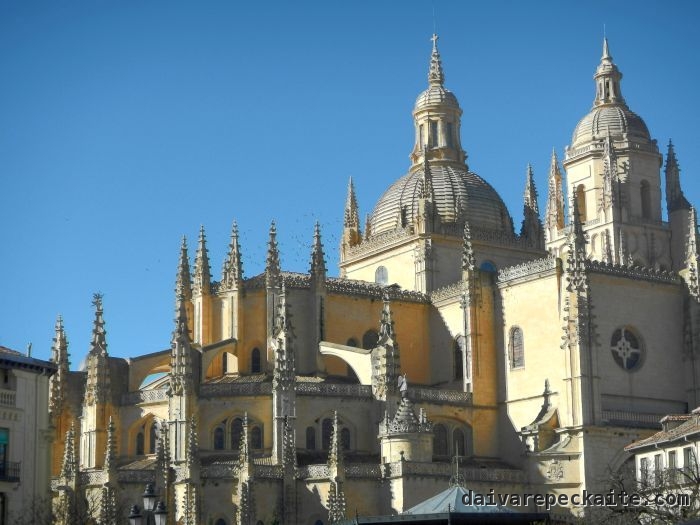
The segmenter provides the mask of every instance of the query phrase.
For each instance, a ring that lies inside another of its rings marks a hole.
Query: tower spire
[[[59,314],[57,318],[55,326],[55,335],[53,341],[51,361],[57,364],[57,371],[50,379],[50,411],[52,416],[58,415],[62,408],[67,390],[67,384],[70,364],[68,350],[68,344],[63,325],[62,318]]]
[[[538,195],[535,184],[532,166],[528,164],[526,175],[526,183],[524,195],[524,203],[523,220],[521,230],[521,236],[525,238],[531,246],[542,249],[544,248],[543,228],[539,215],[539,210],[537,200]]]
[[[319,277],[323,281],[325,281],[326,273],[327,272],[324,252],[321,240],[320,223],[317,221],[314,228],[314,239],[311,257],[310,273]]]
[[[206,237],[203,224],[200,228],[198,246],[195,260],[194,291],[196,294],[207,295],[210,293],[211,287],[211,274],[207,247],[206,246]]]
[[[344,216],[344,228],[354,228],[359,229],[359,211],[352,176],[349,179]]]
[[[181,296],[190,301],[192,297],[192,281],[191,277],[187,243],[186,237],[183,235],[181,244],[176,281],[176,300]]]
[[[689,209],[690,205],[682,190],[680,182],[680,168],[676,156],[674,147],[671,140],[669,140],[666,161],[665,173],[666,185],[666,194],[667,210],[669,214],[674,211],[681,209]]]
[[[433,34],[431,38],[432,42],[432,51],[429,70],[428,79],[430,85],[443,86],[444,84],[444,74],[442,66],[441,59],[438,49],[437,42],[439,38],[437,34]]]
[[[222,276],[222,284],[227,288],[232,288],[238,286],[243,277],[243,270],[238,228],[236,221],[234,219],[232,227],[228,253],[223,265]]]
[[[276,238],[276,227],[275,222],[273,219],[269,231],[269,237],[265,271],[266,281],[266,286],[269,288],[274,288],[278,287],[280,283],[281,273],[278,245]]]
[[[93,324],[92,340],[89,352],[87,358],[87,371],[86,388],[84,401],[87,405],[103,403],[107,401],[108,394],[110,387],[110,377],[106,338],[106,331],[104,327],[102,298],[102,294],[94,293],[92,303],[95,308],[95,318]]]
[[[564,228],[564,197],[562,187],[562,177],[556,153],[553,147],[552,152],[548,181],[548,196],[546,209],[545,213],[546,217],[546,225],[548,229],[553,229],[560,230]]]
[[[597,87],[594,107],[605,104],[617,104],[626,105],[621,93],[620,84],[622,78],[622,74],[614,63],[609,50],[608,38],[604,38],[603,45],[603,52],[600,63],[596,70],[594,77]]]
[[[183,395],[191,392],[193,388],[193,384],[192,379],[193,373],[190,342],[191,343],[188,327],[187,313],[184,298],[181,296],[178,301],[175,323],[171,345],[171,382],[170,387],[173,393],[177,395]]]

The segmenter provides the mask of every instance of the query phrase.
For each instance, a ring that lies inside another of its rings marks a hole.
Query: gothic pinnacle
[[[349,180],[346,201],[344,215],[344,228],[354,228],[359,229],[359,212],[352,176]]]
[[[93,324],[91,347],[89,352],[90,354],[99,353],[106,355],[107,353],[106,332],[104,326],[102,302],[103,296],[100,292],[93,294],[93,299],[92,303],[95,308],[95,316]]]
[[[222,276],[222,283],[226,288],[231,288],[238,284],[243,279],[243,272],[241,252],[239,241],[238,225],[234,219],[232,226],[231,234],[228,253],[223,265]]]
[[[186,237],[183,235],[181,244],[176,281],[176,286],[175,290],[176,296],[176,301],[181,295],[187,300],[191,300],[192,296],[192,281],[191,277],[187,243]]]
[[[534,214],[539,214],[537,199],[537,192],[535,184],[532,166],[528,163],[527,169],[526,180],[526,184],[524,196],[524,204],[526,208],[530,209]]]
[[[421,180],[422,184],[420,198],[433,200],[434,194],[432,180],[432,176],[428,159],[427,151],[424,148],[424,153],[423,172]]]
[[[269,288],[275,288],[279,286],[281,274],[280,261],[277,241],[276,238],[276,227],[275,222],[273,219],[269,231],[269,237],[265,271],[266,285]]]
[[[609,52],[609,46],[607,38],[604,37],[603,46],[603,53],[601,59],[602,60],[612,60],[612,57]]]
[[[680,181],[680,169],[672,142],[669,139],[666,161],[665,174],[667,211],[670,213],[680,209],[690,209],[690,204],[683,193]]]
[[[203,224],[200,228],[198,246],[195,259],[194,284],[194,293],[205,295],[210,293],[211,285],[211,274],[207,247],[206,246],[206,237]]]
[[[465,220],[463,235],[462,258],[462,270],[466,270],[473,271],[476,265],[469,224],[467,220]]]
[[[68,358],[69,358],[68,350],[68,344],[65,332],[61,315],[58,315],[55,326],[55,335],[53,341],[51,360],[58,365],[59,370],[65,369],[66,372],[70,365]]]
[[[545,212],[546,218],[545,218],[547,228],[559,230],[564,229],[564,198],[562,188],[562,177],[555,151],[553,147],[548,178],[548,189],[547,204]]]
[[[326,271],[326,265],[323,247],[321,240],[320,223],[317,221],[314,228],[314,238],[311,259],[310,274],[319,276],[325,281]]]

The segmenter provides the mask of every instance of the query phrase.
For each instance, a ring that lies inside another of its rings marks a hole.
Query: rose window
[[[618,328],[613,334],[611,341],[611,350],[613,358],[620,367],[626,370],[630,371],[641,365],[643,350],[639,337],[628,328]]]

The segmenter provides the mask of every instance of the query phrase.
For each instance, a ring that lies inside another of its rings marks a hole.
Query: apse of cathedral
[[[607,489],[605,480],[625,463],[624,445],[653,433],[662,414],[685,412],[698,404],[700,314],[695,211],[681,191],[679,162],[670,141],[664,160],[643,119],[630,109],[621,91],[622,75],[606,42],[594,77],[593,106],[575,126],[569,147],[551,155],[544,214],[540,212],[532,168],[525,171],[522,227],[515,231],[513,218],[493,186],[469,168],[460,136],[462,110],[455,94],[448,90],[435,35],[425,88],[413,107],[415,137],[407,173],[388,187],[362,225],[353,182],[349,181],[339,257],[340,277],[329,277],[320,225],[315,226],[308,273],[285,272],[280,266],[276,224],[270,225],[265,273],[246,277],[235,222],[219,280],[214,280],[204,229],[196,241],[194,261],[183,237],[176,274],[171,348],[126,359],[109,357],[103,299],[97,294],[92,342],[83,369],[70,371],[64,326],[58,321],[52,356],[59,370],[51,379],[50,411],[55,437],[52,448],[52,489],[61,524],[72,524],[86,514],[104,524],[122,522],[126,502],[138,501],[149,482],[172,523],[221,525],[271,523],[328,524],[353,516],[398,514],[457,482],[478,492],[571,494]],[[662,169],[665,188],[665,221],[662,203]]]

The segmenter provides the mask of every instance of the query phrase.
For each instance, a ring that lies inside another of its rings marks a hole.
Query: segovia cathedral
[[[669,142],[665,160],[642,118],[630,110],[621,92],[621,74],[605,41],[596,74],[593,107],[577,124],[561,161],[552,153],[544,215],[540,214],[532,169],[526,172],[522,228],[515,233],[512,216],[493,187],[468,167],[460,139],[461,105],[448,89],[434,35],[426,90],[418,96],[413,111],[415,138],[408,171],[385,191],[362,227],[352,180],[345,203],[339,277],[329,277],[320,227],[315,227],[309,273],[282,271],[274,222],[270,228],[265,272],[244,278],[238,232],[235,222],[219,282],[213,280],[204,229],[200,231],[193,267],[183,238],[176,275],[176,318],[169,349],[125,359],[109,357],[101,296],[96,295],[92,342],[82,370],[70,371],[66,336],[59,318],[51,356],[59,371],[51,378],[52,498],[61,523],[121,524],[149,482],[171,524],[254,525],[270,523],[324,525],[350,517],[398,514],[458,482],[477,492],[569,494],[607,490],[612,475],[627,459],[623,446],[654,433],[663,414],[684,413],[700,404],[700,296],[695,211],[682,192],[674,146]],[[664,176],[667,221],[662,214],[661,169]]]

